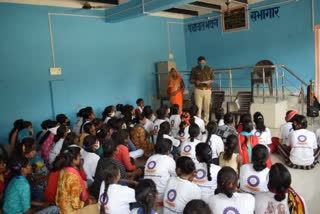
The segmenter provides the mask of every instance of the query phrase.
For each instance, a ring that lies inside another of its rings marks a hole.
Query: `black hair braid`
[[[211,163],[209,162],[205,163],[207,164],[207,177],[208,181],[212,181],[212,180],[211,169],[210,171],[211,167]]]

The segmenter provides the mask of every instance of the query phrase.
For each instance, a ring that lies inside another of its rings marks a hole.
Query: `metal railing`
[[[215,78],[215,82],[214,86],[222,91],[226,91],[230,97],[230,102],[236,96],[238,91],[251,89],[251,74],[256,68],[262,70],[262,96],[254,96],[257,97],[262,98],[262,102],[265,103],[265,99],[271,97],[275,98],[277,102],[281,101],[285,99],[287,94],[293,90],[299,93],[301,104],[301,109],[303,110],[305,105],[304,96],[304,88],[309,85],[302,79],[293,71],[285,65],[267,65],[263,66],[246,66],[238,67],[222,68],[218,68],[214,69]],[[273,73],[272,80],[276,85],[271,88],[275,90],[275,96],[266,96],[266,69],[273,69]],[[190,71],[180,71],[185,78],[187,83]],[[194,87],[190,85],[188,88],[190,94]]]

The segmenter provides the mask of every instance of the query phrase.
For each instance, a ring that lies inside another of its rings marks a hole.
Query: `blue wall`
[[[279,18],[260,20],[253,22],[250,19],[250,11],[249,14],[249,29],[235,32],[221,32],[221,19],[219,16],[219,27],[209,31],[197,32],[188,32],[186,27],[187,60],[189,69],[195,64],[196,58],[200,55],[206,56],[208,63],[214,67],[250,66],[263,59],[268,59],[272,61],[276,64],[285,64],[299,75],[303,79],[307,82],[311,79],[315,79],[315,49],[314,34],[311,22],[311,1],[307,0],[299,0],[301,1],[288,4],[280,5]],[[249,86],[249,81],[243,81],[244,75],[249,76],[249,70],[248,73],[239,75],[236,78],[242,79],[235,84],[240,85],[245,85]],[[319,14],[320,4],[316,2],[316,21],[320,24]],[[267,1],[251,6],[255,7],[280,1],[275,1],[267,0]],[[191,19],[187,21],[192,21],[195,19]]]
[[[178,21],[176,20],[149,16],[114,24],[106,23],[105,19],[100,19],[64,16],[51,16],[52,23],[56,62],[56,66],[62,68],[63,75],[56,77],[49,76],[49,68],[53,66],[51,57],[50,38],[48,23],[48,12],[73,14],[104,15],[104,11],[82,11],[75,9],[64,9],[60,8],[10,4],[0,4],[0,24],[1,28],[0,39],[1,43],[0,54],[0,68],[1,72],[0,83],[1,111],[0,128],[0,143],[6,143],[8,134],[15,119],[21,118],[32,121],[37,131],[42,120],[53,117],[54,113],[65,113],[73,120],[79,108],[89,105],[93,105],[99,117],[105,105],[121,103],[129,103],[133,104],[138,97],[143,97],[149,104],[156,92],[154,75],[156,62],[168,60],[169,51],[168,46],[167,21]],[[186,70],[186,55],[183,25],[175,24],[170,24],[170,33],[172,52],[178,69]]]

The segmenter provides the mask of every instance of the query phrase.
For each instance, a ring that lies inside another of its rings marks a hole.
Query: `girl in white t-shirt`
[[[314,168],[320,155],[320,151],[318,147],[315,133],[307,130],[307,118],[302,115],[295,115],[293,122],[293,127],[294,131],[290,134],[286,144],[281,144],[279,147],[279,152],[284,158],[288,166],[293,168],[304,169],[308,170]]]
[[[156,143],[163,140],[164,139],[170,139],[172,141],[172,145],[175,147],[178,147],[180,145],[180,141],[179,140],[174,138],[175,137],[170,136],[171,127],[169,123],[169,122],[166,121],[164,122],[160,125],[160,129],[158,133],[157,141]]]
[[[196,175],[196,170],[195,165],[191,158],[187,157],[180,157],[176,163],[176,172],[179,177],[171,177],[165,189],[164,194],[164,214],[182,213],[184,208],[189,201],[196,199],[201,199],[201,190],[196,184],[192,183],[193,180]]]
[[[100,213],[109,214],[117,214],[130,213],[130,203],[136,202],[135,195],[135,191],[129,187],[123,186],[117,184],[121,177],[119,168],[115,164],[111,163],[106,167],[105,172],[105,180],[101,183],[99,198],[98,202],[100,206]]]
[[[240,177],[240,188],[242,191],[254,194],[261,192],[266,192],[268,191],[267,184],[267,179],[269,171],[267,167],[266,161],[268,160],[269,154],[268,148],[264,145],[258,144],[253,148],[252,153],[252,164],[246,164],[242,166],[241,165],[239,179]]]
[[[199,140],[200,131],[199,127],[197,124],[193,124],[189,126],[189,136],[190,136],[188,140],[182,143],[181,148],[181,156],[186,156],[190,157],[196,164],[198,162],[196,158],[196,153],[195,149],[197,145],[198,144],[202,141]]]
[[[200,138],[204,133],[205,135],[206,130],[205,128],[205,124],[204,120],[197,116],[198,115],[199,107],[198,109],[197,105],[192,105],[190,108],[189,113],[190,111],[190,117],[191,115],[190,120],[191,120],[190,123],[193,123],[192,119],[193,121],[194,119],[194,123],[195,123],[199,126],[200,130]]]
[[[261,144],[268,145],[268,146],[272,143],[271,138],[271,134],[270,129],[266,127],[264,123],[264,119],[263,115],[259,112],[256,112],[253,117],[254,119],[255,127],[252,132],[258,139],[259,144]]]
[[[202,200],[204,200],[207,204],[209,201],[209,197],[213,195],[217,187],[217,177],[218,173],[221,168],[220,166],[215,165],[211,163],[212,161],[212,152],[211,148],[208,144],[204,143],[199,143],[196,147],[196,156],[199,163],[196,164],[197,175],[195,177],[193,181],[195,183],[200,187]]]
[[[164,122],[166,121],[166,119],[167,109],[163,108],[159,108],[156,112],[157,116],[157,118],[154,122],[154,129],[153,142],[156,143],[157,141],[157,139],[158,133],[160,129],[160,125]]]
[[[176,164],[173,158],[169,156],[170,152],[171,152],[172,144],[171,140],[167,139],[161,139],[163,140],[157,142],[155,146],[155,154],[150,157],[149,158],[146,163],[146,166],[144,172],[144,178],[147,179],[152,179],[155,183],[158,191],[157,200],[157,204],[159,208],[163,207],[163,201],[165,188],[167,184],[170,177],[176,177]]]
[[[179,127],[179,126],[181,122],[179,106],[178,104],[174,104],[171,108],[170,113],[171,111],[171,115],[169,119],[170,120],[171,130],[171,135],[176,138],[178,137]]]
[[[288,192],[290,192],[291,178],[290,172],[288,170],[284,165],[280,163],[275,163],[271,168],[269,173],[269,177],[268,186],[269,190],[268,192],[260,193],[255,196],[255,213],[258,214],[272,213],[275,214],[290,214],[288,203]],[[307,209],[305,205],[304,200],[300,197],[304,205],[305,211],[300,213],[307,213]]]
[[[66,126],[61,126],[57,129],[57,133],[54,138],[54,143],[49,153],[49,164],[52,164],[55,160],[56,158],[60,153],[63,143],[64,139],[68,133],[69,132],[69,128]]]
[[[81,151],[81,158],[83,166],[83,168],[87,176],[87,178],[88,186],[92,186],[91,185],[94,181],[94,177],[98,162],[100,159],[99,155],[96,154],[97,151],[100,147],[100,143],[96,137],[97,136],[89,135],[85,137],[83,143],[84,150]]]
[[[220,154],[220,153],[224,151],[224,145],[223,141],[221,137],[215,134],[217,130],[218,127],[216,122],[214,121],[212,121],[208,123],[207,128],[207,134],[202,136],[202,141],[205,142],[211,146],[212,152],[212,158],[218,158]]]
[[[238,180],[236,171],[230,167],[223,167],[219,172],[217,178],[218,186],[215,192],[215,196],[210,197],[209,201],[210,201],[209,205],[213,213],[241,213],[252,214],[254,213],[255,201],[254,197],[250,194],[246,193],[237,193]]]
[[[135,195],[136,201],[140,204],[140,208],[135,208],[131,210],[130,214],[156,214],[156,212],[154,209],[156,204],[157,192],[156,186],[153,180],[149,179],[146,179],[139,182],[135,189]]]

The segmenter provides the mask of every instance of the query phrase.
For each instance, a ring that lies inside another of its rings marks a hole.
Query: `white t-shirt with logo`
[[[268,145],[272,143],[271,138],[271,133],[269,128],[266,128],[264,132],[261,132],[255,129],[252,132],[258,139],[259,144]]]
[[[87,176],[87,180],[93,183],[96,169],[97,167],[98,162],[100,158],[97,154],[90,152],[84,151],[86,150],[81,150],[81,159],[83,163],[83,168]]]
[[[194,116],[195,122],[199,127],[200,128],[200,132],[201,134],[205,132],[206,131],[205,124],[204,120],[196,116]]]
[[[168,214],[177,213],[181,214],[186,205],[189,201],[197,199],[201,199],[201,189],[195,184],[189,181],[182,179],[178,177],[171,177],[165,189],[164,198],[164,202],[163,200],[164,206],[164,214]]]
[[[213,164],[210,164],[210,171],[212,179],[211,181],[208,180],[207,173],[208,175],[207,164],[205,163],[198,163],[197,162],[196,167],[197,174],[193,181],[193,183],[197,184],[198,186],[201,190],[201,198],[207,203],[209,203],[209,197],[214,195],[214,191],[216,190],[217,186],[217,177],[219,170],[220,172],[221,167]]]
[[[167,155],[164,155],[156,154],[149,157],[145,166],[144,173],[145,171],[144,178],[147,179],[151,179],[155,182],[158,192],[158,201],[161,202],[163,201],[163,196],[165,189],[166,186],[170,177],[175,177],[176,175],[175,168],[176,170],[176,164],[173,158],[172,158]]]
[[[291,133],[288,139],[287,145],[292,147],[291,148],[290,156],[289,158],[292,163],[297,165],[306,166],[311,165],[314,161],[314,149],[317,149],[317,142],[315,133],[305,129],[299,129],[301,130],[296,130]]]
[[[245,193],[239,193],[235,192],[231,198],[229,198],[224,194],[220,193],[209,198],[210,202],[209,204],[210,208],[214,214],[252,214],[254,213],[255,203],[255,199],[251,194]]]
[[[292,126],[292,122],[288,122],[286,123],[281,125],[280,128],[280,134],[279,138],[281,139],[283,144],[287,144],[287,142],[289,135],[292,131],[294,131]]]
[[[180,115],[171,115],[170,117],[171,133],[173,137],[178,137],[179,128],[180,122],[181,124],[181,119]]]
[[[156,132],[157,133],[153,135],[154,143],[158,142],[157,141],[157,139],[158,133],[160,129],[160,125],[164,122],[166,122],[166,120],[164,119],[156,119],[154,122],[154,129]]]
[[[239,178],[240,182],[240,189],[246,192],[254,194],[261,192],[265,192],[269,191],[267,185],[269,172],[269,168],[266,168],[259,172],[255,171],[253,167],[253,164],[246,164],[242,166],[241,165]]]
[[[100,188],[99,201],[98,199],[99,206],[100,208],[101,203],[104,203],[105,211],[105,213],[110,214],[119,214],[130,213],[130,208],[129,204],[135,202],[136,202],[134,189],[124,186],[116,184],[110,184],[107,193],[107,197],[104,201],[103,199],[103,195],[105,188],[105,182],[103,181]]]
[[[191,142],[189,138],[189,140],[182,143],[181,146],[181,156],[185,156],[189,157],[196,163],[198,163],[196,156],[196,151],[195,149],[198,144],[202,142],[196,139],[194,139],[194,142]]]
[[[181,142],[184,142],[188,140],[190,136],[189,133],[189,126],[188,126],[184,128],[184,130],[179,136]]]
[[[210,147],[211,145],[212,153],[212,158],[218,158],[220,154],[220,153],[224,151],[224,143],[221,137],[215,134],[213,134],[210,139],[209,142]],[[207,140],[207,134],[206,134],[202,136],[202,142],[206,142]]]
[[[266,192],[264,193],[259,193],[255,195],[255,213],[258,214],[272,213],[273,214],[290,214],[288,206],[288,194],[286,194],[286,198],[280,202],[275,200],[274,197],[275,194],[270,192]]]

